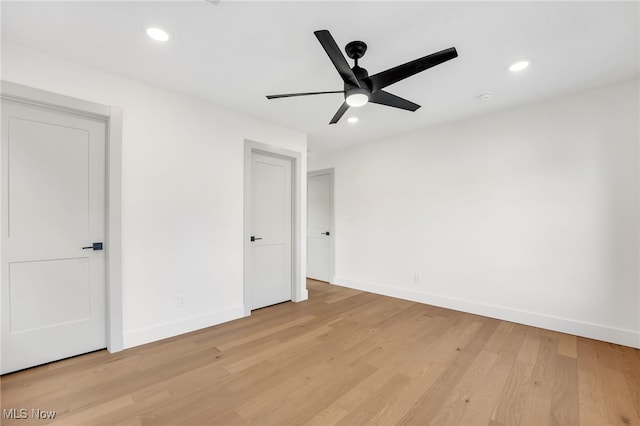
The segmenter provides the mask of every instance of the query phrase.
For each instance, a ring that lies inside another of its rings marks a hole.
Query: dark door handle
[[[321,234],[328,236],[330,235],[330,232],[328,231],[324,232]]]
[[[262,240],[262,238],[260,237],[251,236],[250,239],[251,243],[252,242],[259,240]]]
[[[101,242],[95,242],[97,243],[93,243],[92,246],[90,246],[82,247],[83,251],[85,249],[91,249],[96,251],[99,250],[103,250],[103,243]]]

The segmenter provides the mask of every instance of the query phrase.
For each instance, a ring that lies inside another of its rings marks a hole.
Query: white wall
[[[632,81],[516,109],[445,125],[349,149],[311,156],[309,170],[335,167],[336,276],[333,281],[337,284],[619,343],[640,348],[639,219],[639,81]],[[414,283],[414,274],[419,274],[419,283]]]
[[[31,52],[18,46],[2,43],[2,79],[123,109],[122,241],[123,247],[124,346],[128,347],[178,334],[243,316],[243,206],[244,140],[248,139],[302,153],[302,175],[306,177],[306,135],[217,107],[208,103],[85,67]],[[306,218],[305,190],[302,201],[302,218]],[[179,308],[178,294],[184,295],[185,307]],[[305,241],[303,220],[301,241]],[[301,294],[307,294],[302,280]]]

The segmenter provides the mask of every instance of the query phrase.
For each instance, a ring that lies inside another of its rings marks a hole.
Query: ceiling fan
[[[347,44],[345,48],[348,57],[355,60],[354,68],[350,68],[334,39],[328,30],[319,30],[314,33],[334,65],[344,82],[344,90],[336,91],[313,92],[272,95],[268,95],[266,99],[271,99],[300,96],[340,93],[344,94],[345,100],[331,120],[329,124],[336,124],[350,107],[360,107],[369,102],[411,111],[417,110],[420,106],[410,101],[387,92],[381,89],[434,66],[441,64],[458,56],[456,49],[452,47],[420,58],[370,76],[366,70],[358,65],[358,60],[363,57],[367,49],[367,45],[361,41],[353,41]]]

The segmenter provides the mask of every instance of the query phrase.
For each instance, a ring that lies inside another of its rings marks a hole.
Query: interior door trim
[[[122,110],[116,107],[104,105],[34,88],[2,80],[0,84],[0,97],[5,100],[86,116],[104,121],[106,126],[106,199],[105,230],[106,234],[105,249],[107,316],[107,351],[112,352],[118,352],[124,349],[123,338],[123,311],[121,213],[122,183]]]
[[[250,140],[245,139],[244,144],[244,200],[243,263],[243,300],[245,316],[249,316],[251,312],[248,302],[248,291],[251,280],[251,249],[250,242],[251,222],[251,161],[253,152],[290,159],[292,163],[292,178],[293,182],[292,203],[292,301],[297,302],[308,300],[308,292],[306,288],[306,178],[303,174],[302,153]]]

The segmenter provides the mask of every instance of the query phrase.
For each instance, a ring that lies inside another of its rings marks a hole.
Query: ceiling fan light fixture
[[[351,107],[360,107],[368,103],[369,99],[368,92],[364,89],[360,88],[356,88],[351,90],[347,92],[346,97],[346,103]]]

